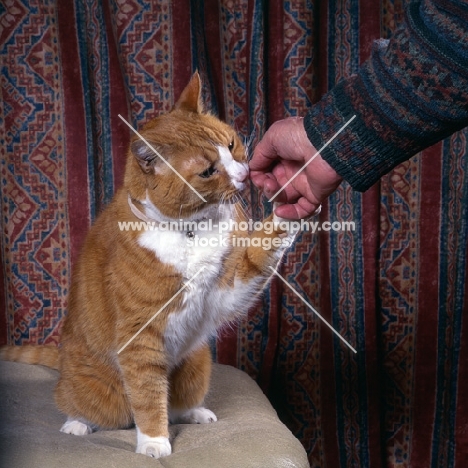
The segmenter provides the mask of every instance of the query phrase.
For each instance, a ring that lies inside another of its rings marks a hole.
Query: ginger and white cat
[[[215,414],[202,406],[210,382],[211,356],[207,343],[220,327],[247,311],[271,274],[270,266],[275,267],[283,253],[274,241],[270,250],[257,246],[234,247],[230,242],[213,242],[204,247],[188,241],[194,237],[220,236],[218,232],[152,230],[144,231],[119,229],[119,223],[146,220],[156,224],[175,220],[194,221],[211,220],[213,225],[233,219],[239,220],[242,210],[236,209],[237,196],[246,184],[249,172],[244,147],[233,129],[202,109],[200,77],[195,74],[170,113],[151,120],[140,133],[166,160],[172,168],[163,161],[138,137],[133,137],[128,155],[124,184],[90,230],[73,274],[67,314],[62,331],[60,349],[48,347],[6,347],[1,351],[2,358],[59,368],[60,377],[55,394],[56,405],[69,418],[60,431],[81,436],[99,428],[126,428],[135,424],[137,429],[137,452],[154,457],[162,457],[171,454],[168,423],[209,423],[217,420]],[[224,240],[255,235],[272,240],[284,237],[285,233],[277,229],[269,233],[223,232]]]

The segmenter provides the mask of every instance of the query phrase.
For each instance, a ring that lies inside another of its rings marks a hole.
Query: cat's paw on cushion
[[[69,419],[61,426],[60,432],[64,433],[69,434],[80,436],[92,433],[93,431],[92,427],[84,423],[77,420]]]
[[[187,410],[182,411],[172,410],[170,419],[172,423],[177,424],[202,424],[216,422],[217,418],[215,414],[210,410],[206,408],[202,407],[198,407]]]
[[[172,452],[171,446],[168,438],[164,437],[150,437],[143,434],[139,434],[138,438],[138,442],[136,452],[141,454],[155,458],[159,458],[169,456]]]

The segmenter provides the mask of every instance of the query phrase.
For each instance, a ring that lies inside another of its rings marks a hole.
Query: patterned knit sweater
[[[309,111],[304,120],[304,125],[310,140],[318,150],[344,125],[355,115],[348,127],[321,152],[321,156],[356,190],[364,191],[390,170],[422,149],[426,148],[468,125],[468,0],[423,0],[411,2],[406,12],[405,24],[393,34],[389,41],[380,40],[375,43],[369,60],[364,63],[357,74],[341,82],[327,94]]]

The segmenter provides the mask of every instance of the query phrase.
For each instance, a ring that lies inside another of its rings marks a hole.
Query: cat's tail
[[[54,346],[45,346],[25,345],[23,346],[4,346],[0,347],[0,360],[17,362],[29,364],[36,364],[59,370],[59,361],[58,348]]]

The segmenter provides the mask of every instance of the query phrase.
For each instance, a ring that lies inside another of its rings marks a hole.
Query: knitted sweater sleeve
[[[321,99],[309,112],[304,119],[304,125],[309,138],[325,160],[356,190],[364,191],[397,165],[415,154],[468,125],[468,3],[464,0],[423,0],[410,3],[406,13],[406,23],[387,41],[376,41],[369,59],[362,66],[357,74],[341,82]],[[325,149],[319,150],[354,116],[349,125]]]

